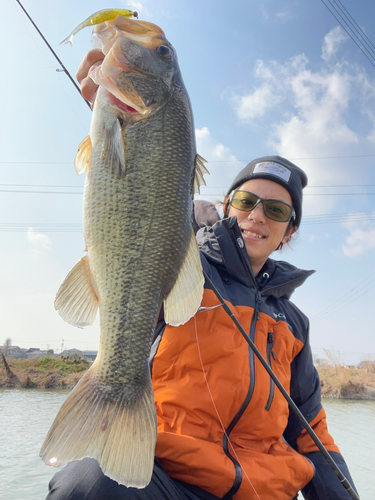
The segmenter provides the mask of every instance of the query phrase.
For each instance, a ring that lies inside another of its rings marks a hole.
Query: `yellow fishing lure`
[[[116,16],[121,15],[129,18],[133,17],[137,18],[139,13],[125,9],[105,9],[99,11],[95,13],[89,17],[75,28],[68,37],[61,42],[60,45],[68,43],[68,41],[72,47],[73,41],[73,37],[82,29],[88,26],[91,26],[99,24],[108,20],[114,19]]]

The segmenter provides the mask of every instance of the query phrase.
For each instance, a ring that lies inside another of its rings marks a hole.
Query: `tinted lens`
[[[293,213],[293,208],[284,202],[270,199],[266,200],[262,200],[256,195],[250,192],[244,191],[236,191],[231,201],[231,205],[238,210],[247,211],[252,211],[260,199],[263,204],[265,215],[272,220],[280,222],[287,222],[290,220]]]
[[[231,201],[231,205],[235,208],[239,210],[247,211],[251,211],[254,207],[259,199],[255,194],[248,192],[242,191],[235,192]]]
[[[281,201],[273,200],[265,200],[264,203],[265,215],[269,218],[273,220],[281,222],[285,222],[289,221],[293,211],[292,207],[285,203]]]

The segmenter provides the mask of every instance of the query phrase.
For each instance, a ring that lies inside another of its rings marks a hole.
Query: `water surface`
[[[61,405],[67,396],[68,391],[8,390],[0,390],[0,500],[44,500],[48,490],[48,483],[57,469],[45,466],[39,456],[40,447]],[[346,460],[362,500],[375,500],[375,460],[374,456],[375,434],[375,401],[324,400],[329,429]]]

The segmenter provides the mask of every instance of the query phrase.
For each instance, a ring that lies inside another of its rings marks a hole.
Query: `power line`
[[[375,157],[375,154],[371,154],[367,155],[356,155],[334,156],[308,157],[290,157],[289,159],[294,161],[301,160],[313,160],[336,159],[361,158],[371,158]],[[68,162],[44,161],[0,161],[0,164],[17,164],[22,165],[33,164],[50,165],[48,164],[61,165],[73,165],[73,161]],[[246,159],[248,160],[207,160],[207,163],[248,163],[253,160]]]
[[[50,191],[45,191],[25,190],[0,190],[0,192],[5,193],[9,193],[38,194],[62,194],[77,195],[81,195],[84,193],[80,192],[70,192]]]
[[[82,230],[82,223],[54,223],[32,222],[0,222],[0,232],[26,232],[32,229],[45,232],[78,232]],[[363,212],[320,214],[305,216],[302,221],[304,225],[336,223],[343,221],[347,222],[365,220],[371,220],[375,219],[375,211],[370,212]]]
[[[339,3],[343,9],[348,15],[356,26],[367,40],[372,47],[374,50],[375,48],[371,41],[363,31],[358,24],[345,7],[340,0],[338,0]]]
[[[44,184],[40,185],[36,184],[7,183],[0,183],[0,186],[25,187],[35,187],[58,188],[82,188],[82,185],[56,185]],[[363,187],[375,187],[375,184],[344,184],[338,185],[329,184],[325,185],[309,185],[304,189],[311,188],[330,188]],[[206,189],[228,189],[228,186],[202,186]]]
[[[361,285],[366,281],[372,276],[375,274],[375,270],[372,273],[368,275],[365,279],[361,281],[347,292],[343,295],[332,302],[327,306],[327,304],[324,304],[324,306],[317,310],[316,314],[311,317],[311,320],[315,320],[325,315],[331,311],[331,310],[336,308],[339,304],[340,308],[341,306],[340,302],[345,301],[347,300],[347,296],[351,294],[353,292]],[[357,294],[361,289],[354,293]],[[365,273],[369,272],[366,269]],[[371,283],[375,280],[371,280],[371,281],[370,284]],[[366,287],[369,283],[366,286],[365,284]]]
[[[367,49],[367,47],[360,45],[361,41],[358,36],[357,31],[351,24],[346,22],[343,15],[339,11],[332,3],[331,0],[328,0],[329,3],[341,18],[341,21],[331,9],[325,2],[324,0],[321,0],[322,2],[331,13],[336,20],[358,47],[373,66],[375,67],[373,60],[375,60],[375,57],[372,52]],[[353,36],[354,35],[359,41],[359,43]],[[368,56],[365,51],[369,54]],[[347,26],[345,28],[344,24]],[[352,30],[352,33],[349,31]]]
[[[12,186],[17,187],[15,186],[22,187],[37,187],[56,188],[81,188],[82,190],[82,185],[78,186],[70,185],[48,185],[24,184],[0,184],[0,186]]]

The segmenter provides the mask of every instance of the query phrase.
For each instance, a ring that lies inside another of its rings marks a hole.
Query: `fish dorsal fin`
[[[196,312],[200,306],[203,294],[203,289],[204,281],[202,267],[198,247],[193,230],[192,232],[189,247],[183,264],[173,288],[164,302],[164,315],[166,323],[176,326],[186,323]]]
[[[78,175],[82,174],[84,172],[88,173],[91,163],[91,139],[89,135],[84,139],[82,140],[78,147],[74,163],[75,169]]]
[[[98,309],[98,298],[94,290],[93,281],[89,267],[88,257],[84,256],[69,273],[58,291],[55,301],[55,308],[64,320],[73,325],[81,328],[85,328],[93,323]]]
[[[200,193],[200,188],[202,185],[206,185],[206,183],[203,176],[206,174],[209,174],[209,172],[204,165],[205,162],[207,162],[205,159],[198,154],[197,153],[195,158],[194,165],[194,176],[193,193]]]
[[[112,165],[112,173],[116,174],[119,176],[123,175],[125,171],[125,156],[124,143],[122,135],[122,129],[120,123],[117,118],[114,123],[109,125],[105,127],[105,131],[103,143],[102,156],[107,158],[106,163]]]

